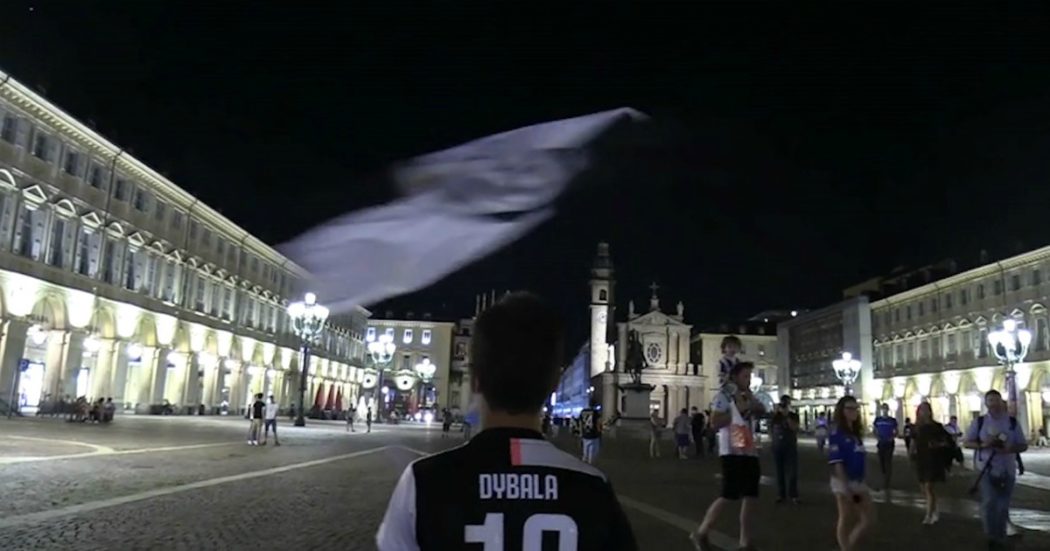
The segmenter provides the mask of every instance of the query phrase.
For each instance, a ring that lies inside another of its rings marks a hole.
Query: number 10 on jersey
[[[558,536],[558,551],[577,551],[578,545],[578,532],[576,523],[570,516],[559,514],[534,514],[527,518],[524,524],[522,551],[541,551],[542,547],[543,532],[556,532]],[[483,551],[504,551],[504,513],[488,513],[483,524],[479,525],[466,525],[465,530],[465,543],[483,543]]]

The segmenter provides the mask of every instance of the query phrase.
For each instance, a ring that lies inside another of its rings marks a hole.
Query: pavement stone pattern
[[[369,454],[254,478],[193,489],[30,523],[24,515],[190,483],[306,462],[384,446],[403,446],[429,452],[461,444],[460,437],[440,438],[439,426],[429,431],[416,426],[377,426],[374,434],[347,434],[341,423],[312,423],[306,429],[281,425],[282,447],[250,447],[244,441],[247,424],[238,419],[202,418],[119,418],[112,426],[87,426],[48,420],[18,420],[0,423],[0,550],[224,549],[374,549],[373,538],[399,473],[417,454],[395,447]],[[625,506],[642,550],[691,551],[685,528],[698,519],[720,488],[716,458],[676,460],[667,441],[662,459],[648,460],[646,443],[606,439],[598,463],[625,499],[663,510],[674,522]],[[774,505],[775,489],[764,485],[759,506],[757,543],[762,550],[833,549],[834,504],[827,488],[827,467],[814,450],[801,449],[802,506]],[[879,523],[864,549],[984,549],[979,522],[970,515],[943,514],[938,526],[921,526],[922,512],[902,499],[916,488],[904,457],[896,465],[902,497],[896,505],[878,505]],[[1019,487],[1015,505],[1040,511],[1035,517],[1050,517],[1050,492]],[[1050,531],[1026,532],[1017,549],[1050,549]],[[961,501],[972,478],[972,474],[950,479],[941,495]],[[728,508],[717,530],[735,538],[735,509]],[[5,463],[8,458],[96,453],[73,458]],[[207,446],[136,454],[127,451],[190,445]],[[575,453],[578,443],[562,436],[557,444]],[[763,457],[764,475],[773,476],[771,461]],[[69,445],[68,440],[93,445]]]
[[[597,464],[612,480],[617,493],[693,520],[696,527],[709,504],[720,494],[720,463],[715,457],[677,459],[671,442],[664,442],[661,459],[648,459],[647,442],[629,442],[606,439]],[[763,550],[835,549],[834,526],[837,517],[836,506],[828,486],[828,467],[816,450],[803,447],[800,451],[800,505],[776,504],[775,471],[770,454],[764,449],[761,459],[763,476],[769,479],[761,486],[754,542]],[[902,456],[895,459],[894,504],[876,503],[877,526],[864,544],[864,549],[924,550],[932,545],[955,550],[986,549],[980,521],[974,516],[961,516],[942,512],[940,522],[933,526],[922,526],[923,511],[919,502],[906,494],[918,494],[917,482],[907,459]],[[1050,492],[1018,486],[1013,503],[1015,507],[1039,510],[1042,522],[1050,520]],[[938,494],[945,502],[949,500],[973,502],[966,494],[974,475],[968,472],[964,475],[950,477]],[[1018,550],[1050,550],[1050,532],[1028,531],[1016,542]],[[737,539],[737,506],[724,509],[715,530]],[[877,462],[868,458],[868,483],[876,487]],[[558,442],[565,450],[577,451],[577,443],[562,437]]]

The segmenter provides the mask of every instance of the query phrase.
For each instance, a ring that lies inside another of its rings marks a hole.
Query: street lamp
[[[305,426],[305,395],[310,357],[310,345],[316,342],[320,336],[329,314],[329,309],[316,303],[316,294],[307,292],[303,301],[290,303],[288,307],[288,313],[291,319],[293,332],[299,337],[302,343],[302,360],[299,390],[300,406],[294,426]]]
[[[1026,356],[1031,340],[1031,333],[1024,329],[1018,329],[1014,319],[1006,319],[1001,330],[995,331],[988,334],[988,340],[999,363],[1004,366],[1008,408],[1010,415],[1017,416],[1018,402],[1015,365],[1022,362]]]
[[[422,361],[414,366],[414,370],[421,382],[420,387],[422,397],[420,401],[422,406],[426,406],[428,390],[429,384],[433,378],[437,370],[437,366],[431,362],[429,358],[423,358]]]
[[[852,396],[853,391],[852,386],[860,374],[861,366],[861,362],[853,358],[851,353],[847,352],[843,352],[841,358],[833,361],[832,364],[836,377],[842,382],[845,388],[845,396]]]
[[[389,334],[384,334],[376,338],[372,333],[365,338],[368,342],[367,351],[374,367],[365,370],[366,383],[374,381],[373,385],[386,389],[383,381],[385,369],[391,362],[396,351],[393,335]],[[381,403],[377,413],[385,413],[386,399],[387,390]],[[371,384],[365,384],[365,388],[371,388]]]

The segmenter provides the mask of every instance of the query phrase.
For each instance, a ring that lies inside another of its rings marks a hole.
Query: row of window
[[[29,120],[5,112],[0,123],[0,140],[27,148],[31,155],[46,163],[58,163],[59,169],[68,176],[85,180],[88,185],[104,192],[109,192],[109,172],[104,165],[84,154],[41,129],[33,126]],[[263,282],[282,295],[287,296],[291,290],[291,277],[276,266],[260,261],[259,257],[242,250],[239,260],[235,244],[201,222],[194,219],[189,221],[189,249],[214,254],[232,272],[244,266],[242,273],[246,279]],[[128,178],[117,175],[111,195],[115,200],[131,204],[135,210],[149,216],[152,220],[180,237],[170,241],[182,243],[181,233],[185,225],[186,214],[156,196],[143,186],[138,186]]]
[[[880,322],[886,326],[901,322],[902,318],[906,321],[910,321],[915,317],[923,317],[928,313],[935,314],[941,309],[948,310],[952,309],[957,298],[958,306],[967,306],[971,301],[971,288],[968,286],[955,292],[947,292],[940,296],[936,296],[929,299],[921,299],[906,305],[882,312],[881,321],[878,315],[874,316],[874,326],[878,327]],[[1009,290],[1015,292],[1021,290],[1025,285],[1038,286],[1042,284],[1042,277],[1040,268],[1035,268],[1028,272],[1028,277],[1024,278],[1021,273],[1012,273],[1006,279],[998,278],[992,281],[991,292],[995,297],[1003,294],[1005,283],[1009,282]],[[978,301],[986,298],[987,292],[985,283],[978,283],[973,287]]]
[[[964,329],[902,342],[889,342],[876,346],[875,359],[875,368],[894,366],[902,366],[908,363],[942,359],[952,359],[972,353],[974,358],[988,358],[991,351],[988,341],[988,328]],[[1047,318],[1042,316],[1035,319],[1036,329],[1030,348],[1035,351],[1047,350],[1050,345],[1050,335]],[[1018,323],[1023,326],[1023,322]]]
[[[36,205],[11,192],[0,192],[0,249],[8,250],[18,255],[154,298],[248,327],[272,333],[291,333],[290,320],[281,306],[262,299],[223,280],[192,270],[187,270],[168,256],[148,248],[139,246],[99,228],[94,228],[75,218],[68,218],[48,205]],[[322,343],[326,349],[345,357],[363,357],[363,349],[359,344],[355,347],[349,335],[325,331]]]
[[[414,336],[414,330],[410,329],[403,329],[401,343],[406,344],[412,344]],[[432,338],[432,331],[429,329],[422,329],[420,337],[420,342],[424,345],[430,345]],[[375,327],[368,327],[366,331],[366,340],[370,342],[376,340],[377,331]],[[394,328],[385,328],[384,334],[392,338],[396,342]]]

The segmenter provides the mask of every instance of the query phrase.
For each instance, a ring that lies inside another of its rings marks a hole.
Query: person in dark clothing
[[[704,437],[707,421],[703,414],[699,412],[698,407],[691,407],[691,425],[692,435],[694,443],[696,456],[701,458],[704,454],[705,441]]]
[[[368,408],[366,415],[366,424],[367,432],[370,433],[373,420],[373,413],[371,408]]]
[[[797,442],[799,426],[799,415],[790,409],[791,397],[783,394],[771,420],[772,448],[777,474],[778,497],[776,503],[782,503],[786,499],[790,498],[794,504],[799,504],[798,481],[798,449]]]
[[[922,524],[929,525],[935,524],[939,519],[939,513],[937,509],[937,497],[934,484],[945,482],[947,466],[951,463],[948,454],[951,450],[952,438],[942,425],[933,420],[932,406],[927,402],[922,402],[918,407],[912,445],[909,449],[909,455],[913,460],[919,482],[925,497],[925,516]]]
[[[542,436],[540,411],[546,399],[557,385],[562,363],[563,334],[556,312],[533,295],[515,293],[478,315],[470,349],[470,379],[480,402],[482,431],[465,444],[412,462],[400,476],[376,536],[378,551],[431,551],[455,549],[558,549],[578,551],[634,551],[639,549],[628,520],[609,481],[600,470],[561,451]],[[596,411],[590,420],[598,421]]]
[[[895,446],[895,440],[898,435],[898,420],[889,415],[889,408],[887,404],[883,404],[880,408],[880,414],[873,423],[874,432],[877,440],[877,449],[880,468],[882,475],[882,491],[888,492],[891,485],[893,458]]]
[[[259,393],[255,395],[255,399],[251,406],[250,411],[251,422],[248,443],[256,447],[259,443],[259,436],[264,422],[266,405],[263,399],[263,394]]]
[[[906,449],[909,450],[911,449],[911,443],[914,436],[914,425],[909,417],[905,418],[904,428],[902,436],[904,440]]]

